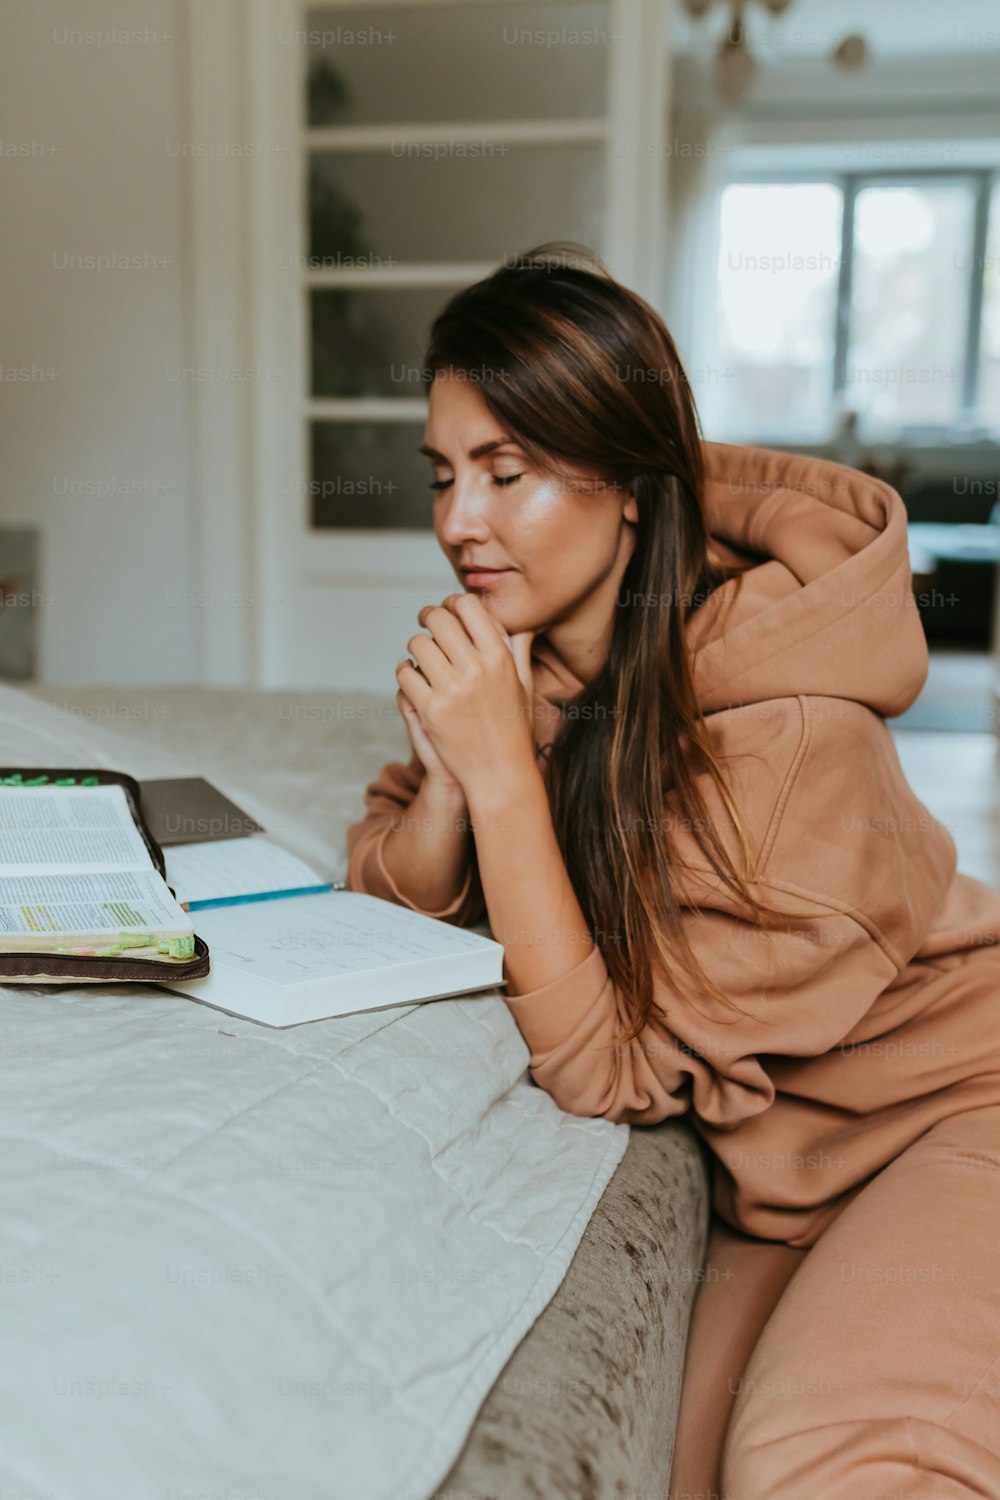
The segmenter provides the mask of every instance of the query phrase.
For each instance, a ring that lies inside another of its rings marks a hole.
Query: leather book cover
[[[244,837],[267,830],[204,778],[195,776],[146,780],[140,782],[143,814],[153,836],[161,847]]]

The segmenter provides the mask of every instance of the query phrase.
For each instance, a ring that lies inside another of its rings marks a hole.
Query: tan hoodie
[[[691,617],[688,634],[699,703],[751,835],[757,894],[788,913],[789,925],[764,933],[741,920],[666,793],[664,807],[693,908],[683,913],[688,937],[706,972],[749,1019],[701,1001],[700,1013],[657,979],[657,1015],[631,1045],[614,1044],[627,1012],[597,947],[568,975],[530,993],[504,997],[530,1049],[532,1077],[568,1112],[643,1125],[686,1113],[713,1153],[714,1206],[725,1219],[750,1234],[807,1246],[866,1179],[944,1114],[1000,1097],[1000,893],[957,871],[955,841],[910,790],[885,720],[912,705],[927,676],[927,647],[912,592],[903,501],[885,483],[827,461],[732,445],[706,444],[706,514],[720,553],[743,573],[735,602],[723,619],[737,581],[724,583]],[[348,829],[349,886],[426,911],[400,895],[380,856],[392,819],[414,796],[424,770],[414,755],[408,767],[392,761],[366,790],[367,818]],[[541,635],[535,642],[536,739],[543,752],[555,733],[561,708],[581,687]],[[433,914],[468,926],[486,917],[474,859],[457,900]],[[709,778],[698,783],[720,831],[728,816]]]

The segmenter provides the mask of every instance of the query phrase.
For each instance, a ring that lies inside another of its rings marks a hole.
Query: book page
[[[147,929],[165,935],[191,933],[191,919],[177,906],[156,870],[144,871],[42,876],[0,876],[0,952],[3,935],[36,935],[96,933]]]
[[[315,871],[303,861],[267,838],[254,835],[249,837],[171,846],[164,850],[168,884],[174,889],[179,902],[200,901],[289,890],[328,883],[327,877]]]
[[[360,974],[392,964],[405,964],[469,951],[492,941],[467,930],[361,893],[335,891],[250,907],[226,907],[197,913],[197,930],[209,946],[214,964],[236,967],[281,985],[292,985],[320,978]]]
[[[155,871],[150,854],[133,819],[124,788],[115,784],[86,787],[0,787],[0,866],[5,876],[137,870]]]

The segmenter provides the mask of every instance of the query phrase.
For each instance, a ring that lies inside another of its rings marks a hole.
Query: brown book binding
[[[190,960],[107,958],[25,951],[0,953],[0,983],[91,982],[155,982],[169,978],[171,982],[205,977],[210,971],[209,949],[203,939],[195,935],[195,954]],[[166,880],[166,867],[162,849],[150,830],[143,811],[140,784],[128,773],[100,768],[87,769],[13,766],[0,768],[0,779],[20,775],[25,781],[45,775],[51,781],[72,778],[78,785],[84,778],[102,784],[120,785],[125,792],[131,814],[158,873]]]

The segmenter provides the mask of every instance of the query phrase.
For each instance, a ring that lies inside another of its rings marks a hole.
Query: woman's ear
[[[631,522],[637,525],[638,519],[638,507],[634,494],[630,491],[623,508],[623,519]]]

